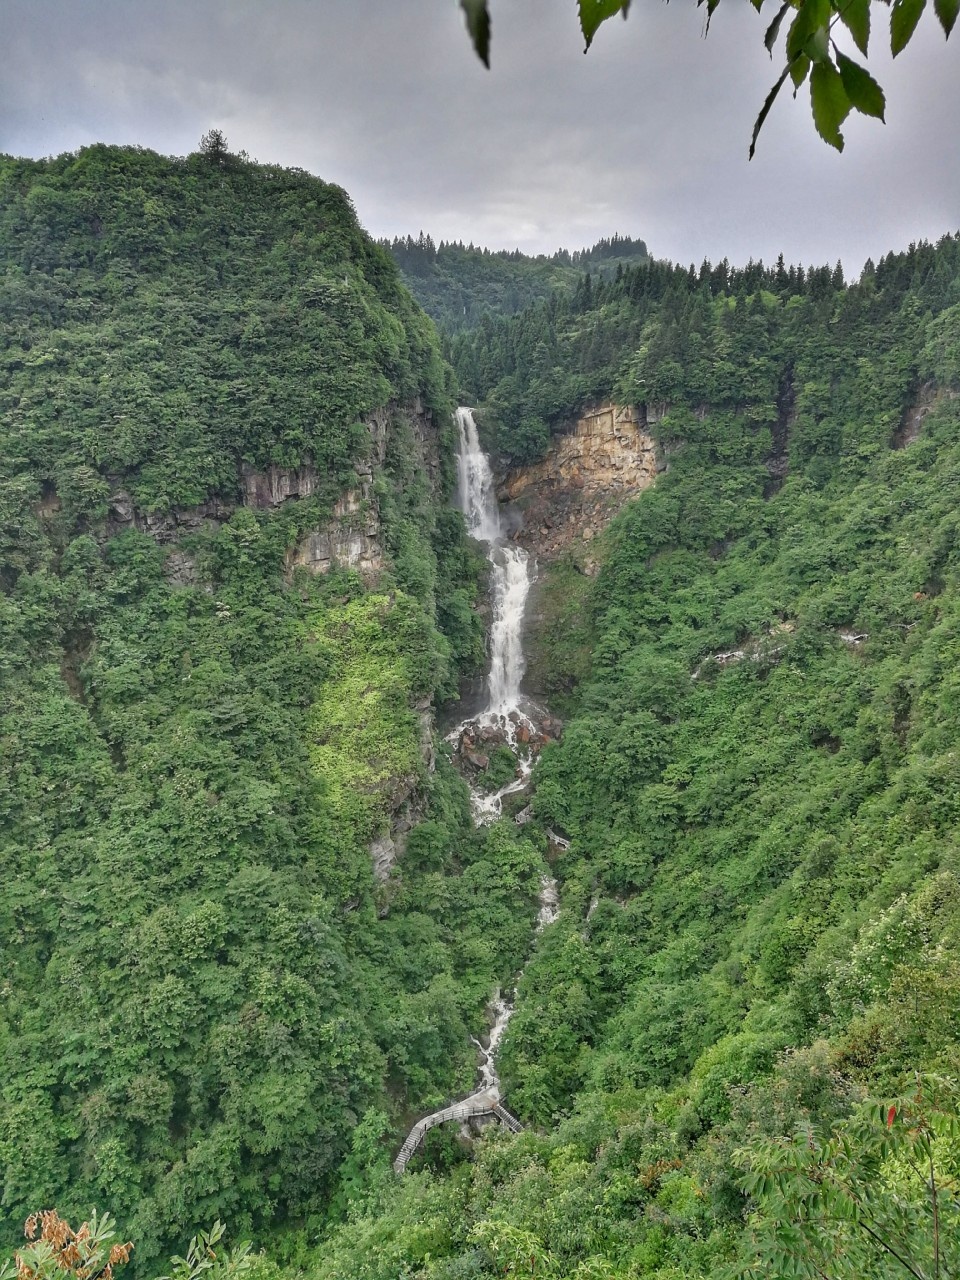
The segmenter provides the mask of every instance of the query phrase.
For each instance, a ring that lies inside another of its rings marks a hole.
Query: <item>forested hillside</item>
[[[473,1083],[471,1042],[491,988],[520,965],[532,919],[540,854],[512,832],[473,833],[464,787],[441,759],[433,773],[425,709],[482,660],[482,634],[473,610],[479,562],[449,501],[452,467],[450,382],[432,326],[401,286],[395,264],[360,231],[346,194],[301,172],[249,164],[218,149],[175,161],[144,151],[97,146],[50,162],[0,160],[0,583],[0,862],[3,867],[0,1150],[3,1242],[16,1244],[28,1212],[54,1205],[76,1223],[94,1206],[112,1211],[136,1246],[131,1268],[154,1275],[170,1252],[219,1217],[263,1243],[286,1222],[322,1222],[343,1213],[356,1170],[349,1160],[404,1113]],[[375,547],[378,571],[310,572],[311,547]],[[407,839],[402,878],[375,880],[371,844]]]
[[[560,250],[552,255],[527,256],[518,251],[493,251],[460,242],[435,244],[432,237],[421,232],[415,240],[412,236],[381,242],[391,253],[414,297],[445,334],[475,327],[485,315],[508,316],[557,292],[570,293],[586,271],[598,278],[612,277],[625,266],[643,261],[648,258],[645,242],[618,235],[599,241],[590,248],[576,251]]]
[[[126,1274],[159,1275],[170,1253],[219,1218],[256,1242],[258,1275],[336,1280],[781,1276],[932,1280],[958,1273],[960,1139],[960,238],[886,257],[848,286],[837,268],[623,265],[599,281],[589,262],[560,264],[576,281],[510,316],[490,314],[451,343],[456,375],[388,253],[362,234],[345,193],[301,172],[256,165],[211,146],[183,160],[106,146],[43,162],[0,159],[0,674],[1,1234],[14,1247],[29,1213],[51,1206],[75,1222],[108,1208],[135,1246]],[[484,664],[481,557],[452,506],[454,392],[474,399],[486,437],[504,463],[536,459],[584,408],[602,399],[636,407],[664,470],[597,538],[544,566],[535,660],[565,729],[538,756],[529,822],[473,827],[465,786],[431,733],[430,710]],[[389,1164],[413,1118],[473,1089],[486,1001],[521,973],[498,1064],[505,1095],[527,1129],[466,1141],[436,1128],[402,1179]],[[548,849],[561,910],[530,946]]]
[[[500,1061],[510,1105],[532,1128],[518,1138],[491,1138],[472,1164],[425,1173],[370,1200],[368,1214],[337,1234],[315,1268],[321,1277],[656,1276],[662,1280],[735,1274],[858,1277],[951,1275],[956,1267],[956,1147],[960,1027],[960,709],[956,696],[960,645],[960,240],[887,258],[848,288],[835,271],[643,267],[568,303],[559,298],[458,340],[460,378],[488,403],[487,422],[503,455],[523,454],[513,428],[528,415],[557,430],[574,407],[601,396],[642,404],[669,468],[606,532],[598,577],[584,576],[576,551],[550,571],[541,660],[570,713],[562,743],[544,750],[536,775],[535,815],[571,838],[554,869],[563,882],[562,912],[525,972]]]

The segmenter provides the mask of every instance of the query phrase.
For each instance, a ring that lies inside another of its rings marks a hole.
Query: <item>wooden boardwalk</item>
[[[512,1132],[520,1132],[524,1126],[500,1103],[499,1092],[494,1089],[484,1089],[460,1101],[424,1117],[413,1126],[403,1144],[392,1166],[397,1174],[402,1174],[427,1132],[435,1126],[451,1121],[464,1121],[474,1116],[493,1115]]]

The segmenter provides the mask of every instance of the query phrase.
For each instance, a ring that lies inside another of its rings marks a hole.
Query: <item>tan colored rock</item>
[[[410,406],[387,405],[372,412],[366,422],[370,439],[369,455],[357,463],[357,485],[344,493],[335,504],[330,520],[322,527],[306,534],[287,558],[288,573],[300,566],[320,575],[336,567],[356,569],[369,583],[375,582],[383,568],[385,560],[379,512],[374,491],[374,480],[384,465],[391,430],[409,430],[409,437],[419,468],[426,472],[432,485],[437,486],[440,480],[439,440],[432,417],[417,397]],[[272,469],[266,473],[252,473],[244,478],[249,493],[265,495],[271,506],[274,493],[280,495],[281,501],[291,496],[306,496],[313,491],[308,468],[305,483],[301,473]]]
[[[584,413],[569,432],[554,438],[545,457],[538,463],[509,470],[503,477],[498,492],[499,501],[516,505],[523,517],[523,528],[514,536],[544,561],[555,558],[575,544],[594,539],[628,500],[653,483],[662,466],[654,441],[635,407],[606,404]]]

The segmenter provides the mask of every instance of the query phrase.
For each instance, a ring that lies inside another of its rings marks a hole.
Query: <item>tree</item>
[[[228,154],[228,146],[226,137],[220,129],[212,128],[201,137],[200,144],[200,151],[212,164],[219,167],[224,165]]]
[[[115,1231],[115,1221],[107,1214],[97,1216],[96,1212],[75,1231],[54,1209],[30,1214],[24,1225],[24,1234],[31,1243],[15,1254],[13,1259],[0,1265],[0,1279],[5,1280],[63,1280],[64,1273],[75,1280],[113,1280],[113,1269],[128,1262],[133,1246],[132,1242],[121,1242]]]
[[[759,1141],[734,1156],[744,1171],[742,1185],[758,1210],[753,1220],[751,1260],[741,1273],[744,1280],[773,1275],[821,1280],[931,1280],[957,1275],[960,1262],[958,1185],[960,1141],[956,1083],[929,1077],[919,1079],[907,1096],[885,1103],[869,1102],[825,1141],[808,1128],[789,1140]]]
[[[130,1241],[122,1242],[116,1231],[116,1223],[109,1214],[98,1215],[96,1211],[75,1230],[52,1209],[31,1214],[25,1222],[24,1233],[30,1243],[15,1253],[13,1258],[0,1264],[0,1280],[113,1280],[114,1268],[127,1264],[134,1246]],[[231,1250],[218,1248],[226,1229],[218,1220],[209,1231],[198,1233],[190,1242],[185,1257],[174,1256],[170,1261],[170,1274],[160,1280],[198,1280],[201,1275],[208,1280],[241,1280],[255,1265],[249,1243],[243,1242]]]
[[[796,91],[808,80],[815,128],[826,143],[842,151],[845,142],[839,129],[852,110],[883,120],[885,111],[884,92],[866,68],[839,49],[835,37],[842,25],[863,57],[867,58],[872,19],[880,0],[781,0],[764,36],[764,44],[772,59],[781,31],[786,28],[783,69],[762,106],[754,126],[749,152],[752,159],[759,133],[780,91],[790,79]],[[910,42],[928,0],[882,0],[890,9],[890,42],[894,57]],[[632,0],[577,0],[586,53],[600,25],[618,13],[626,17]],[[460,0],[471,39],[478,55],[489,68],[491,25],[488,0]],[[960,0],[934,0],[934,12],[948,38],[960,12]],[[697,0],[698,7],[706,5],[708,23],[721,0]],[[749,0],[759,14],[767,0]]]

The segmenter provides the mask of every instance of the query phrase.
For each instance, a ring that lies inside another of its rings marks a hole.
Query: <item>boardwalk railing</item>
[[[435,1126],[451,1121],[463,1121],[475,1116],[493,1115],[512,1132],[520,1132],[523,1127],[519,1120],[501,1105],[497,1091],[485,1090],[424,1117],[414,1125],[404,1142],[392,1166],[397,1174],[402,1174],[427,1132]]]

